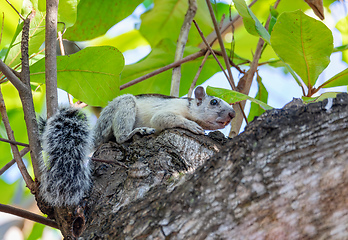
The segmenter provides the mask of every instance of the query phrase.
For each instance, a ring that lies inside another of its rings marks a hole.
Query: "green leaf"
[[[322,84],[322,87],[325,88],[335,87],[339,86],[343,86],[348,85],[348,68],[347,68],[334,76]]]
[[[34,223],[32,230],[30,234],[27,239],[28,240],[34,240],[41,239],[42,237],[43,231],[45,227],[45,225],[37,223]]]
[[[176,43],[188,8],[188,0],[170,0],[172,1],[155,0],[153,9],[141,15],[141,20],[142,22],[139,30],[149,43],[153,47],[157,46],[163,39],[169,39]],[[205,0],[197,0],[197,11],[195,17],[196,21],[204,34],[207,34],[213,31],[213,26],[210,18],[208,9]],[[203,41],[194,27],[191,27],[188,39],[186,46],[196,46]]]
[[[65,23],[65,27],[68,28],[74,25],[76,21],[77,15],[77,8],[79,0],[59,0],[58,11],[58,22],[63,22]]]
[[[264,85],[263,86],[262,80],[260,76],[257,76],[258,87],[258,91],[256,96],[254,98],[262,102],[267,103],[268,97],[268,92]],[[257,104],[253,102],[251,102],[251,106],[250,111],[248,116],[248,120],[249,122],[253,120],[256,116],[260,116],[261,114],[265,112],[266,111]]]
[[[124,59],[122,53],[118,50],[112,47],[106,46],[100,47],[89,47],[82,50],[77,53],[67,56],[57,56],[57,83],[58,87],[66,91],[71,94],[76,98],[92,106],[105,106],[114,98],[119,95],[119,75],[124,66]],[[31,77],[31,82],[45,83],[45,76],[44,59],[42,59],[30,67]]]
[[[64,38],[74,41],[82,41],[92,39],[105,34],[111,27],[120,21],[129,16],[142,1],[143,0],[136,0],[130,1],[128,0],[110,1],[83,0],[78,4],[77,9],[77,18],[76,22],[74,26],[68,29],[64,35]]]
[[[224,100],[230,104],[231,104],[245,100],[249,100],[259,105],[262,109],[267,110],[273,109],[274,108],[265,103],[257,99],[253,98],[249,96],[236,91],[221,88],[217,88],[208,86],[206,90],[208,95],[216,96]]]
[[[331,98],[336,98],[336,95],[340,93],[341,92],[326,92],[317,97],[307,97],[303,96],[302,99],[305,103],[309,103],[323,101],[324,99]]]
[[[243,22],[245,27],[250,34],[254,35],[258,35],[264,39],[267,43],[270,43],[270,36],[268,32],[263,26],[250,9],[246,4],[244,0],[233,0],[234,3],[236,8],[239,13],[243,18]]]
[[[294,12],[285,12],[280,15],[273,29],[271,37],[271,44],[274,50],[280,58],[292,68],[301,78],[304,81],[308,88],[311,88],[315,83],[319,75],[328,65],[330,61],[330,56],[333,50],[333,39],[331,31],[321,22],[309,17],[299,10]]]

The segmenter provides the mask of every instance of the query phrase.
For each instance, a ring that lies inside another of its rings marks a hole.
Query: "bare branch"
[[[1,71],[7,78],[16,88],[19,91],[26,91],[27,89],[26,85],[22,82],[21,81],[4,62],[0,59],[0,69]]]
[[[15,207],[2,204],[0,204],[0,211],[21,217],[27,219],[46,225],[54,228],[59,229],[58,224],[54,221],[28,211],[16,208]]]
[[[191,84],[190,88],[188,92],[188,98],[191,98],[194,87],[195,88],[198,78],[205,63],[208,58],[209,54],[210,56],[210,51],[207,51],[197,72]]]
[[[16,161],[17,160],[13,159],[12,160],[8,162],[5,166],[0,169],[0,175],[1,175],[15,163]],[[28,153],[30,149],[28,148],[30,147],[25,147],[27,148],[22,149],[19,153],[21,157],[22,157]]]
[[[190,55],[180,60],[163,67],[156,70],[152,72],[142,76],[136,79],[130,81],[120,86],[120,90],[122,90],[129,87],[134,85],[147,79],[151,77],[161,73],[175,67],[180,65],[186,62],[191,61],[200,57],[204,56],[207,50],[205,49],[202,50],[196,53]]]
[[[26,19],[17,11],[17,9],[7,0],[5,1],[16,11],[16,12],[23,21]]]
[[[45,49],[46,47],[45,56],[45,70],[46,92],[47,114],[47,118],[51,117],[58,109],[58,104],[57,81],[57,74],[56,51],[57,27],[58,0],[47,1],[46,8],[46,16]]]
[[[0,141],[9,143],[21,146],[28,147],[29,147],[29,144],[27,144],[15,141],[7,140],[9,139],[0,138]]]
[[[13,144],[11,144],[11,148],[14,158],[16,161],[19,169],[27,186],[31,191],[31,192],[35,192],[36,186],[34,182],[28,172],[23,162],[18,149],[17,145]],[[6,110],[6,108],[2,93],[0,87],[0,111],[2,119],[3,122],[6,130],[7,135],[9,140],[14,141],[15,141],[14,135],[9,122],[8,116]]]
[[[25,88],[21,89],[18,89],[20,98],[23,106],[24,117],[26,124],[30,149],[32,163],[35,176],[39,181],[40,179],[39,160],[41,152],[41,147],[39,139],[39,133],[36,118],[33,100],[30,84],[29,56],[28,52],[29,40],[29,32],[30,20],[34,15],[31,14],[24,22],[22,34],[21,50],[22,64],[22,70],[21,74],[23,83],[25,84]]]
[[[197,4],[196,0],[188,0],[189,6],[186,14],[184,20],[179,36],[176,49],[174,61],[178,61],[178,60],[182,59],[184,52],[185,47],[188,37],[189,31],[191,27],[192,21],[196,13],[197,9]],[[180,84],[181,74],[181,64],[173,69],[171,87],[170,95],[178,97],[179,95]]]

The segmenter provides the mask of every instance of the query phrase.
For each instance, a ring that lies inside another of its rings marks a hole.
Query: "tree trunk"
[[[231,140],[226,140],[216,133],[212,137],[195,135],[184,130],[173,129],[164,131],[158,136],[150,136],[140,137],[127,144],[108,143],[99,148],[94,155],[98,158],[115,160],[123,164],[96,163],[94,174],[94,187],[90,196],[79,209],[54,209],[54,215],[65,237],[80,236],[84,239],[348,239],[348,187],[348,94],[339,94],[337,98],[307,105],[292,104],[283,109],[276,109],[268,111],[248,125],[244,132]]]

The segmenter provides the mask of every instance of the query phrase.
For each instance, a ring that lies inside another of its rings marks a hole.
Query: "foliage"
[[[81,0],[59,0],[58,19],[58,31],[65,31],[63,38],[77,42],[81,46],[88,46],[79,52],[57,57],[58,73],[58,87],[72,94],[74,98],[93,106],[104,106],[112,99],[120,94],[129,93],[135,94],[146,93],[154,93],[169,94],[171,79],[171,71],[166,71],[120,91],[123,85],[173,62],[177,41],[188,5],[188,0],[105,1]],[[259,0],[249,9],[248,4],[252,1],[233,0],[233,4],[212,1],[218,22],[225,13],[225,23],[239,14],[243,17],[243,24],[236,23],[233,29],[228,27],[225,32],[225,46],[234,64],[238,66],[239,76],[244,74],[254,59],[255,50],[260,36],[266,42],[259,60],[260,64],[282,68],[291,74],[301,89],[305,101],[314,101],[333,96],[337,93],[326,93],[321,96],[313,95],[321,89],[348,85],[347,69],[328,79],[321,73],[329,66],[331,54],[342,51],[342,60],[347,62],[347,46],[333,46],[333,36],[331,30],[322,22],[308,16],[309,6],[303,1],[281,1],[277,8],[273,7],[275,0]],[[39,116],[44,105],[45,79],[44,51],[45,31],[45,0],[11,0],[12,5],[26,18],[32,10],[35,13],[30,25],[30,36],[29,47],[31,78],[35,107]],[[20,71],[21,56],[20,52],[23,22],[6,1],[0,1],[0,58],[11,68]],[[28,143],[28,138],[22,108],[17,92],[1,73],[0,82],[12,128],[17,141]],[[248,119],[252,119],[271,107],[267,104],[268,96],[272,95],[263,84],[261,76],[257,75],[258,91],[255,98],[232,90],[213,88],[207,88],[207,92],[219,96],[232,103],[248,99],[253,102]],[[203,55],[183,64],[180,91],[181,96],[186,94],[202,62]],[[210,42],[214,29],[205,0],[197,0],[198,9],[195,18],[200,28]],[[184,57],[197,53],[205,47],[197,30],[191,27],[185,49]],[[214,58],[210,54],[197,80],[197,86],[221,70]],[[18,176],[14,185],[0,178],[0,187],[7,190],[0,199],[0,203],[9,203],[16,195],[15,187],[22,182]],[[147,45],[151,50],[149,54],[135,63],[124,66],[124,55]],[[0,168],[12,158],[9,144],[0,142]],[[336,29],[342,34],[342,44],[348,44],[347,16],[337,22]],[[115,25],[119,26],[133,19],[137,23],[129,27],[116,35],[111,28]],[[28,235],[31,240],[40,235],[44,229],[35,225],[39,235],[34,232]],[[6,138],[4,124],[0,124],[0,137]],[[327,10],[334,0],[326,0],[323,5]],[[221,47],[215,42],[212,49],[220,51]],[[264,26],[271,12],[269,28]],[[322,75],[326,81],[319,85],[318,80]],[[226,37],[230,32],[234,33],[232,40]],[[330,13],[326,10],[325,14],[330,18]],[[218,56],[219,61],[223,62],[222,56]],[[25,194],[26,199],[32,195]],[[29,157],[24,157],[28,163]]]

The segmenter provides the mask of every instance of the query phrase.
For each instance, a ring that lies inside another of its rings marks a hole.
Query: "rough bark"
[[[121,161],[127,165],[128,169],[119,165],[98,163],[95,167],[95,184],[90,197],[86,201],[84,208],[74,212],[56,208],[55,215],[64,235],[69,238],[79,225],[82,239],[348,239],[348,190],[347,186],[348,180],[348,94],[340,94],[331,104],[331,100],[302,106],[293,105],[283,109],[275,109],[267,112],[249,124],[244,132],[226,143],[224,147],[219,142],[181,130],[175,129],[163,132],[158,136],[148,136],[140,138],[127,145],[107,144],[98,149],[94,156]],[[75,219],[75,225],[71,225]]]

